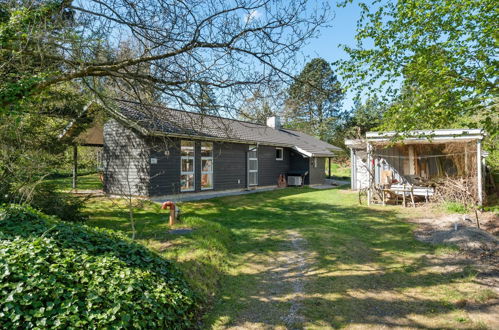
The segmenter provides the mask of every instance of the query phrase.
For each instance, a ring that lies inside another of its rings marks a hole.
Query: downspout
[[[328,157],[328,169],[329,179],[331,179],[331,157]]]

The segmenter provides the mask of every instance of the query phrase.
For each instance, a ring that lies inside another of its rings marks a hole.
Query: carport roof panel
[[[367,132],[366,135],[367,140],[371,143],[384,143],[394,141],[401,143],[431,143],[436,142],[440,143],[455,142],[461,142],[477,140],[482,140],[486,133],[481,129],[439,129],[437,130],[417,130],[406,132],[398,132],[394,131],[386,132]]]

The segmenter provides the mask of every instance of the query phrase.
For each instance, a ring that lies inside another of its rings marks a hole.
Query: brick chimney
[[[267,118],[267,126],[276,129],[281,129],[281,124],[280,117],[278,116],[274,116]]]

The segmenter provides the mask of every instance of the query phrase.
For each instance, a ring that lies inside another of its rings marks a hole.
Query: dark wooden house
[[[236,120],[158,107],[144,106],[137,103],[128,102],[119,104],[119,116],[107,122],[104,126],[103,163],[105,193],[121,195],[162,196],[182,193],[195,193],[213,191],[242,190],[276,186],[281,175],[287,178],[288,182],[309,185],[325,183],[325,162],[338,148],[301,132],[281,128],[278,117],[269,118],[267,126]]]

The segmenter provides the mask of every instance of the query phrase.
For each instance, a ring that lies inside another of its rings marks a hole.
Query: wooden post
[[[350,170],[351,174],[351,189],[353,190],[357,190],[356,183],[356,178],[357,162],[356,155],[353,150],[353,148],[350,149],[351,168]]]
[[[78,156],[78,151],[76,143],[74,146],[73,144],[73,160],[72,179],[72,188],[75,189],[77,188],[77,174]]]
[[[403,184],[403,189],[402,187],[403,195],[403,206],[406,207],[406,191],[405,184]]]
[[[414,186],[411,185],[410,195],[413,208],[414,206],[415,208],[415,202],[414,193],[413,189],[414,191]]]
[[[329,179],[331,179],[331,157],[329,157],[328,160],[329,170],[328,168],[329,175]]]
[[[481,150],[481,140],[477,140],[476,162],[477,170],[477,193],[478,205],[481,206],[483,201],[482,180],[482,171]]]
[[[368,183],[367,198],[367,202],[368,206],[371,205],[372,191],[372,187],[374,179],[372,174],[371,176],[372,160],[371,153],[372,147],[368,142],[367,144],[367,159],[368,165],[367,163],[368,175],[368,179],[369,177]]]
[[[415,157],[414,146],[410,146],[408,147],[409,157],[409,173],[410,175],[414,175],[416,174],[415,167]]]
[[[171,207],[170,209],[169,222],[169,226],[173,226],[175,223],[175,218],[176,214],[175,214],[176,212],[175,207]]]
[[[464,148],[465,155],[464,153],[465,159],[465,166],[464,173],[467,177],[468,174],[468,167],[469,169],[468,162],[468,142],[466,142]]]

